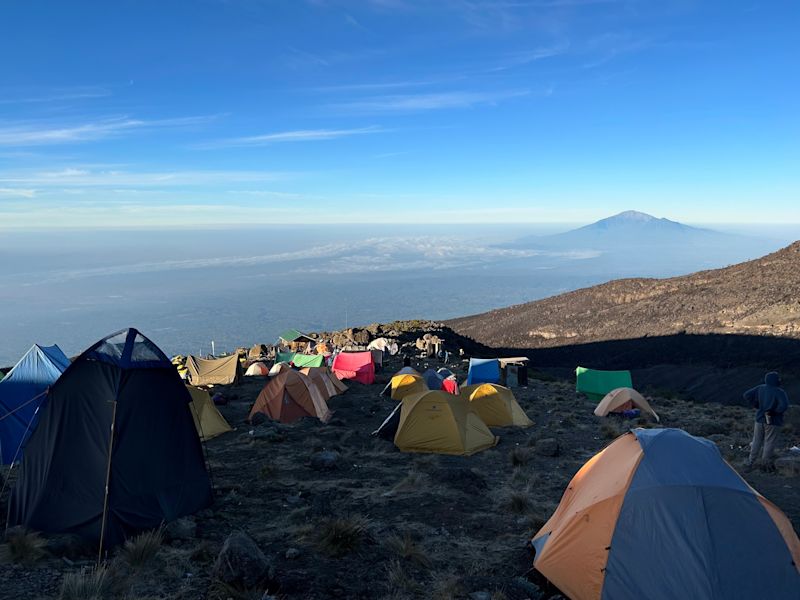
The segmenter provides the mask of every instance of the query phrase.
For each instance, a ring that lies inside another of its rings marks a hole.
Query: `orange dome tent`
[[[286,369],[275,376],[266,384],[257,398],[249,414],[250,419],[259,412],[283,423],[292,423],[304,417],[317,417],[323,422],[330,420],[331,414],[325,399],[310,378],[297,371]]]
[[[715,444],[677,429],[636,429],[618,438],[590,460],[572,478],[555,512],[531,541],[536,553],[533,566],[573,600],[629,599],[670,600],[677,598],[707,599],[798,598],[800,587],[800,542],[787,517],[780,510],[750,487],[722,458]]]

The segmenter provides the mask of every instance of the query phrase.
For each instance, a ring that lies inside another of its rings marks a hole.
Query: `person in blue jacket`
[[[756,409],[754,432],[749,458],[746,466],[750,468],[760,460],[763,467],[768,468],[772,466],[773,455],[778,439],[778,434],[783,424],[783,418],[788,406],[788,397],[785,391],[780,387],[781,382],[778,372],[770,372],[765,375],[765,382],[745,392],[744,398],[750,406]]]

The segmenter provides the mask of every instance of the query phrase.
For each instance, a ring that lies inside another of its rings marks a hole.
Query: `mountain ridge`
[[[604,341],[690,333],[703,334],[734,333],[748,335],[767,335],[800,338],[800,240],[787,247],[757,259],[725,267],[665,279],[645,278],[618,279],[544,299],[450,320],[446,323],[456,332],[490,347],[532,349]]]

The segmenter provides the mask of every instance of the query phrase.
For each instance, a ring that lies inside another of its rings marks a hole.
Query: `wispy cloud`
[[[16,147],[80,143],[99,140],[136,132],[159,129],[188,127],[205,124],[217,119],[217,115],[198,116],[150,120],[125,117],[110,118],[77,124],[58,124],[35,122],[22,122],[11,124],[0,122],[0,146]]]
[[[483,105],[494,105],[502,101],[529,95],[530,91],[526,90],[502,90],[494,92],[457,91],[435,93],[388,95],[373,96],[355,101],[328,105],[333,109],[361,114],[378,113],[394,113],[415,112],[446,109],[471,108]]]
[[[13,188],[4,188],[0,187],[0,197],[12,197],[31,198],[35,197],[37,190],[33,189]]]
[[[91,99],[112,96],[111,90],[100,87],[70,87],[72,88],[36,89],[7,89],[0,93],[0,105],[17,104],[32,104]]]
[[[178,170],[154,172],[111,170],[90,170],[82,168],[67,168],[54,171],[34,171],[0,174],[0,185],[23,185],[37,188],[70,187],[98,187],[123,188],[127,186],[136,187],[146,187],[201,186],[215,184],[282,181],[291,178],[295,175],[283,172],[236,170]]]
[[[562,55],[568,52],[570,45],[566,40],[553,45],[541,47],[526,51],[513,53],[508,55],[502,60],[500,64],[490,69],[490,72],[495,72],[508,70],[514,68],[524,66],[542,60]]]
[[[360,128],[344,129],[322,129],[296,130],[218,140],[196,145],[195,147],[207,149],[226,147],[264,146],[279,143],[317,141],[323,141],[355,136],[387,132],[387,130],[377,126],[369,126]]]

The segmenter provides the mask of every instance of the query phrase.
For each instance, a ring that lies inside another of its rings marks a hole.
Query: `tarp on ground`
[[[375,377],[375,368],[373,363],[371,350],[363,352],[341,352],[335,356],[332,367],[332,371],[338,378],[354,380],[367,385],[374,383]]]
[[[241,375],[241,367],[238,356],[234,354],[230,356],[220,358],[206,359],[189,355],[186,361],[186,367],[188,371],[188,381],[194,386],[219,385],[224,385],[238,383]]]
[[[467,400],[461,396],[455,396],[442,391],[428,391],[404,397],[402,401],[401,412],[396,434],[394,440],[397,447],[403,452],[426,452],[459,455],[470,455],[495,445],[499,441],[475,412],[471,409]]]
[[[601,401],[606,394],[615,389],[625,387],[629,388],[633,387],[631,375],[630,371],[612,371],[596,370],[579,366],[576,369],[576,391],[584,393],[588,398],[597,402]]]
[[[466,383],[468,385],[483,383],[500,383],[500,367],[498,359],[486,359],[470,358],[469,367]]]
[[[316,354],[317,355],[310,355],[292,352],[277,352],[276,362],[291,363],[298,368],[309,367],[322,367],[324,363],[324,356]]]
[[[33,345],[0,382],[0,464],[9,464],[22,458],[22,448],[36,426],[37,410],[44,399],[47,388],[55,382],[71,363],[57,345],[49,346]]]
[[[27,443],[9,505],[9,524],[49,534],[70,533],[97,544],[105,522],[104,549],[123,543],[127,538],[207,507],[212,502],[212,491],[200,441],[190,411],[191,396],[169,360],[155,344],[135,329],[125,329],[98,341],[73,362],[50,388],[40,411],[39,422]]]
[[[631,388],[616,388],[604,396],[595,409],[594,414],[602,417],[606,416],[610,413],[620,413],[630,409],[637,408],[643,412],[651,414],[658,421],[660,420],[658,416],[645,398],[637,391]]]
[[[567,487],[556,511],[531,540],[536,553],[533,566],[571,600],[639,599],[672,600],[679,598],[734,599],[800,597],[800,542],[787,516],[752,488],[723,459],[716,444],[677,429],[637,429],[618,438],[590,460],[577,473]]]
[[[461,388],[460,393],[469,400],[473,409],[489,427],[504,427],[508,426],[529,427],[533,424],[518,403],[512,391],[508,388],[495,384],[484,383]]]
[[[327,422],[332,416],[325,399],[310,378],[298,371],[290,369],[284,369],[269,381],[262,390],[256,400],[249,414],[251,420],[256,413],[261,413],[275,420],[285,423],[292,423],[304,417],[317,417],[323,422]]]
[[[196,429],[199,436],[202,441],[206,441],[232,430],[232,428],[221,414],[214,404],[209,393],[205,390],[187,385],[187,389],[192,399],[190,406]]]

